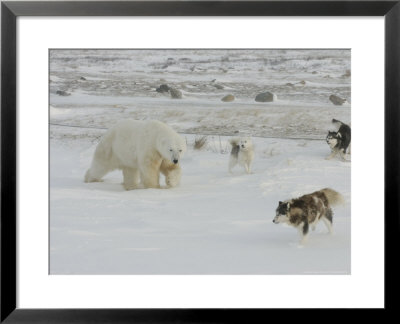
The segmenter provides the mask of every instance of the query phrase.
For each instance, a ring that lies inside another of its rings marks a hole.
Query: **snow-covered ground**
[[[349,274],[351,261],[350,250],[351,199],[350,176],[351,162],[324,159],[330,152],[324,140],[332,117],[350,123],[351,105],[335,106],[328,100],[330,94],[336,94],[350,101],[350,52],[345,50],[211,50],[158,50],[154,51],[56,50],[50,52],[50,274]],[[181,186],[171,189],[148,189],[125,191],[122,186],[122,175],[120,171],[109,173],[101,183],[83,183],[83,176],[90,163],[96,145],[107,127],[123,118],[146,119],[159,119],[169,124],[186,138],[189,149],[182,161],[183,176]],[[310,236],[307,245],[300,247],[297,229],[272,223],[278,201],[301,195],[329,186],[344,195],[347,204],[334,208],[334,235],[328,235],[322,222]],[[233,175],[228,174],[229,149],[228,138],[242,134],[252,136],[256,151],[253,173],[248,175],[237,166]],[[184,92],[182,99],[173,99],[154,91],[163,82]],[[254,96],[261,91],[271,91],[277,94],[279,100],[271,103],[256,103]],[[204,150],[193,150],[195,137],[208,135],[208,142]],[[220,100],[225,94],[233,94],[237,100],[227,103]],[[57,96],[57,90],[68,91],[69,96]]]

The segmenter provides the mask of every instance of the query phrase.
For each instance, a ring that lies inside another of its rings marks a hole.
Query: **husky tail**
[[[239,145],[240,139],[235,137],[236,138],[231,138],[229,141],[230,144],[234,147]]]
[[[332,119],[332,123],[337,125],[339,127],[346,124],[344,124],[344,123],[338,120],[334,119]]]
[[[339,193],[329,188],[326,188],[321,190],[325,195],[330,205],[337,205],[344,204],[345,202],[344,197]]]
[[[332,123],[336,125],[339,129],[342,126],[346,126],[350,128],[351,127],[351,123],[347,124],[344,123],[338,120],[334,119],[332,119]]]

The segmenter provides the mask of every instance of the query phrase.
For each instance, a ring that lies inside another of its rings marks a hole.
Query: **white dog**
[[[232,146],[230,157],[229,166],[229,172],[232,173],[232,168],[238,164],[244,167],[247,173],[251,173],[251,167],[254,157],[254,153],[253,146],[251,138],[234,138],[229,141]]]

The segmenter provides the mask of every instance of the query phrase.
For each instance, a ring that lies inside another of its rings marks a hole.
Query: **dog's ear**
[[[279,201],[279,205],[282,205],[284,203],[281,201]]]

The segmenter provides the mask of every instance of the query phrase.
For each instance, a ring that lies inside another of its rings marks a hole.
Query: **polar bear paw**
[[[96,182],[100,182],[104,181],[102,179],[98,179],[92,176],[90,172],[90,170],[89,168],[85,174],[84,179],[85,184],[86,183]]]
[[[123,185],[124,189],[128,191],[131,190],[138,189],[139,187],[138,185],[134,184],[129,184],[123,183]]]
[[[180,184],[181,176],[181,171],[180,169],[176,169],[171,171],[167,174],[165,179],[167,188],[170,188],[178,186]]]

